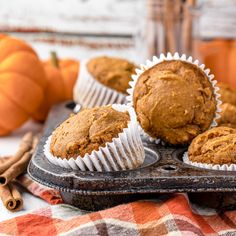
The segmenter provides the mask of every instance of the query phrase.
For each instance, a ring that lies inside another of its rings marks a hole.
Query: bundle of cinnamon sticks
[[[147,5],[148,9],[148,32],[147,32],[149,51],[149,56],[158,55],[161,53],[165,53],[169,52],[173,53],[177,52],[191,54],[192,38],[192,17],[190,13],[190,9],[197,5],[197,0],[149,0]]]
[[[18,211],[22,209],[23,205],[23,200],[21,196],[14,183],[15,179],[21,174],[25,171],[31,158],[38,143],[38,137],[29,132],[29,133],[25,134],[19,146],[19,148],[15,155],[5,158],[0,158],[0,197],[4,205],[8,210],[13,211]]]

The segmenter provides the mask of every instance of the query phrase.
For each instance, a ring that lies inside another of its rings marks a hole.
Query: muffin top
[[[90,74],[98,81],[104,85],[119,92],[126,94],[126,91],[129,87],[129,82],[131,79],[131,75],[135,73],[135,70],[136,66],[132,63],[124,59],[119,58],[102,56],[103,57],[97,57],[90,60],[87,64],[87,68]]]
[[[219,91],[221,95],[221,97],[220,98],[223,103],[229,103],[236,106],[236,90],[235,90],[227,84],[220,82],[222,83],[218,83],[217,85],[220,89],[220,91]]]
[[[225,126],[229,127],[236,128],[236,106],[233,105],[229,103],[223,103],[221,106],[222,111],[221,111],[220,115],[222,116],[217,120],[217,122],[219,126]]]
[[[197,162],[211,164],[227,164],[236,163],[236,129],[231,128],[227,127],[215,127],[201,134],[194,139],[189,147],[188,151],[188,155],[189,159],[193,162]]]
[[[201,69],[194,65],[186,62],[175,60],[164,61],[152,67],[141,74],[135,86],[133,97],[134,106],[139,122],[146,133],[147,132],[152,138],[159,138],[171,144],[185,144],[190,142],[196,136],[209,128],[214,118],[216,110],[216,101],[213,88],[207,77]]]
[[[113,138],[118,137],[118,134],[122,132],[124,128],[126,128],[130,119],[128,112],[120,112],[115,110],[110,106],[102,106],[104,107],[99,107],[87,109],[83,110],[77,114],[72,116],[66,120],[53,132],[50,147],[51,152],[54,156],[68,159],[70,158],[83,157],[86,153],[91,154],[92,150],[97,150],[101,147],[104,147],[107,142],[111,142]]]

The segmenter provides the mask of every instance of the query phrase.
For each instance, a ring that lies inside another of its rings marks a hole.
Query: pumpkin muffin
[[[138,125],[134,109],[130,106],[118,104],[114,104],[111,106],[107,106],[85,109],[75,115],[70,117],[59,126],[46,141],[44,147],[44,155],[53,164],[66,168],[84,171],[117,171],[133,169],[138,167],[143,164],[145,157],[144,149],[141,138],[138,131]]]
[[[224,126],[229,127],[236,128],[236,106],[233,105],[228,103],[223,103],[221,106],[221,108],[222,110],[220,114],[222,116],[217,120],[218,126]]]
[[[227,127],[215,127],[201,134],[194,139],[189,147],[188,152],[188,157],[190,161],[199,163],[212,164],[217,164],[221,165],[226,164],[236,164],[236,129],[231,128]]]
[[[120,112],[115,110],[110,106],[103,106],[105,107],[85,109],[77,114],[72,116],[65,121],[53,132],[50,146],[51,152],[54,156],[67,159],[80,157],[84,157],[85,154],[91,154],[95,150],[97,151],[100,147],[104,147],[107,142],[111,142],[113,138],[118,137],[118,134],[122,132],[124,128],[126,128],[130,119],[128,112]]]
[[[224,103],[229,103],[235,106],[236,106],[236,90],[235,90],[227,84],[221,82],[216,85],[220,88],[221,100]]]
[[[216,111],[216,99],[214,93],[214,89],[208,78],[202,70],[195,65],[190,63],[178,60],[169,60],[157,64],[143,72],[139,77],[135,85],[133,95],[133,104],[140,124],[144,131],[152,137],[156,139],[159,138],[173,145],[190,143],[192,139],[209,128],[211,125],[214,119]]]
[[[92,59],[88,61],[87,66],[87,68],[90,74],[98,81],[102,84],[121,93],[126,94],[126,91],[129,87],[129,82],[131,79],[131,75],[135,73],[135,68],[136,68],[135,64],[132,63],[127,60],[113,57],[101,56],[102,57],[97,57]]]

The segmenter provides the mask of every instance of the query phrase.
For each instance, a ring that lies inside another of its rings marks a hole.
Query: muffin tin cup
[[[96,79],[94,79],[87,69],[87,60],[81,62],[80,71],[75,85],[74,88],[73,95],[74,93],[74,100],[75,102],[80,104],[84,107],[91,108],[93,107],[105,105],[117,103],[120,104],[124,104],[126,101],[126,96],[123,94],[107,87],[98,82]]]
[[[201,69],[208,78],[214,90],[214,94],[216,99],[216,112],[213,120],[209,128],[209,129],[218,125],[216,120],[220,118],[220,114],[221,110],[220,106],[222,103],[219,98],[220,94],[218,93],[219,89],[216,85],[218,81],[214,80],[214,75],[210,73],[210,69],[206,68],[204,64],[200,64],[198,60],[194,61],[192,57],[188,57],[184,54],[180,56],[177,52],[172,55],[171,53],[167,53],[167,55],[162,54],[161,53],[159,58],[155,56],[153,56],[152,62],[151,60],[147,60],[145,65],[141,64],[140,68],[136,69],[136,74],[132,76],[132,81],[129,83],[131,87],[127,90],[128,95],[126,99],[127,99],[128,105],[133,107],[133,97],[134,89],[138,79],[141,75],[143,73],[150,68],[164,61],[175,60],[179,60],[187,62],[197,66],[197,67]],[[143,130],[140,124],[139,124],[141,132],[142,135],[150,141],[152,142],[159,143],[166,143],[159,139],[157,139],[152,137]]]
[[[125,105],[117,104],[113,104],[112,108],[118,111],[123,112],[129,111],[128,112],[130,116],[130,120],[128,124],[128,127],[124,129],[122,133],[119,134],[117,138],[113,138],[112,142],[106,143],[105,147],[100,147],[98,151],[94,151],[90,154],[87,154],[83,157],[78,156],[77,158],[63,159],[62,158],[53,156],[50,151],[51,135],[47,140],[44,147],[44,153],[48,160],[54,164],[66,168],[85,171],[87,170],[92,171],[97,171],[101,172],[106,171],[116,171],[134,169],[142,165],[144,161],[145,156],[144,152],[144,148],[138,130],[136,116],[133,108],[129,107]]]
[[[221,165],[219,164],[208,164],[204,163],[194,162],[191,161],[188,156],[188,152],[185,152],[183,155],[183,162],[186,164],[196,167],[206,169],[213,170],[230,171],[236,171],[236,164],[228,164],[230,165],[226,164]]]

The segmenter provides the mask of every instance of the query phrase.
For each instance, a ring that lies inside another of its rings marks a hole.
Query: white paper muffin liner
[[[131,87],[127,90],[128,95],[126,99],[127,99],[128,105],[133,107],[133,97],[134,89],[138,79],[141,75],[143,73],[150,68],[164,61],[174,60],[178,60],[187,62],[197,66],[201,69],[208,78],[214,90],[214,94],[216,99],[216,111],[215,116],[209,128],[209,129],[218,125],[216,120],[220,118],[220,114],[221,110],[220,106],[222,103],[219,98],[221,95],[218,93],[219,89],[216,85],[218,81],[214,80],[214,75],[210,73],[210,69],[206,68],[204,64],[200,64],[198,60],[193,60],[192,56],[188,57],[184,54],[180,56],[177,52],[172,55],[171,53],[167,53],[166,57],[164,54],[160,54],[160,57],[153,56],[152,62],[151,60],[147,60],[145,65],[143,64],[140,65],[140,68],[136,69],[136,74],[132,75],[132,79],[129,83]],[[143,130],[140,124],[139,124],[142,135],[150,141],[152,142],[159,143],[163,143],[159,140],[161,139],[156,139],[152,137]]]
[[[185,152],[183,155],[183,162],[189,165],[194,166],[200,168],[202,168],[212,170],[230,171],[236,171],[236,164],[228,164],[230,165],[226,164],[221,165],[219,164],[207,164],[203,163],[195,162],[190,161],[188,156],[188,152]]]
[[[129,107],[125,105],[117,104],[113,104],[112,107],[116,110],[122,112],[128,111],[130,116],[130,120],[128,124],[128,127],[124,129],[122,133],[119,134],[117,138],[113,138],[113,140],[105,145],[105,147],[100,147],[98,151],[94,151],[90,154],[85,154],[85,157],[70,158],[69,160],[58,157],[53,156],[50,151],[51,135],[47,140],[44,147],[44,153],[48,160],[54,164],[66,168],[85,171],[87,170],[92,171],[116,171],[132,169],[136,168],[142,165],[145,158],[144,149],[139,132],[138,132],[136,116],[133,108]]]
[[[95,79],[93,77],[89,72],[87,69],[87,64],[88,60],[83,60],[85,61],[81,61],[80,72],[73,90],[73,97],[75,102],[80,104],[84,107],[90,108],[98,106],[100,106],[117,103],[120,104],[124,104],[126,101],[126,96],[123,94],[115,90],[111,89],[100,83]]]

